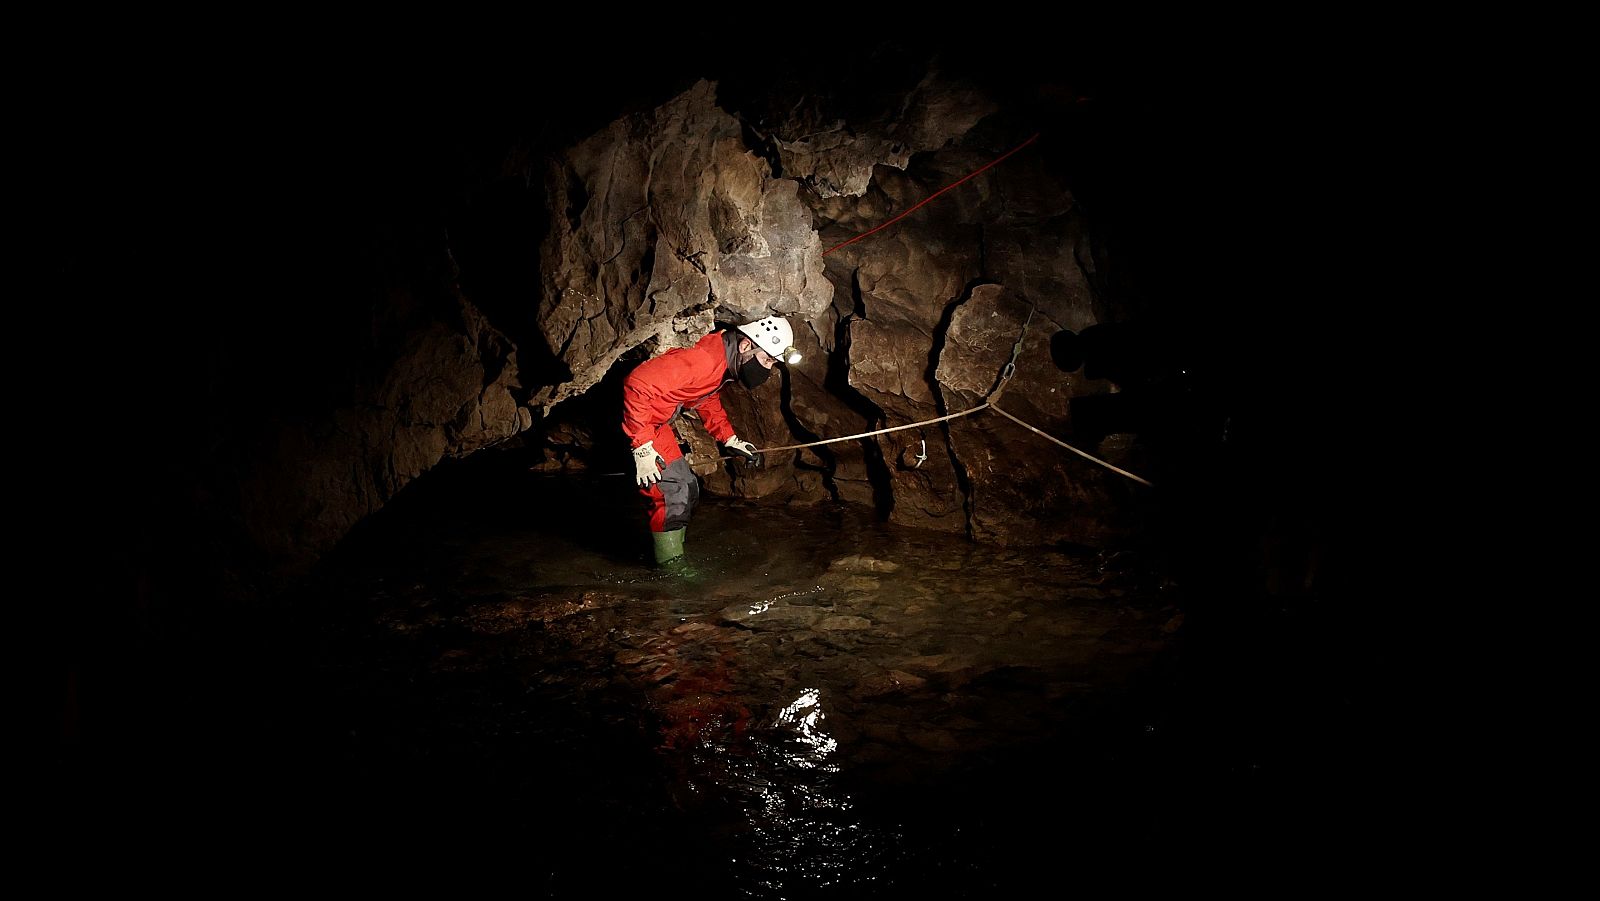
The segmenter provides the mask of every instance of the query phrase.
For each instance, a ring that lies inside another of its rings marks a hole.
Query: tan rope
[[[987,401],[980,405],[965,411],[911,424],[893,427],[837,438],[799,444],[755,449],[760,454],[811,447],[863,438],[885,433],[919,427],[969,415],[989,408],[1054,443],[1112,471],[1149,487],[1154,487],[1152,483],[1140,477],[1074,447],[1025,422],[994,405],[993,401]],[[741,460],[740,456],[721,456],[718,460]]]
[[[985,403],[965,411],[911,424],[886,428],[838,438],[822,440],[808,443],[756,449],[762,453],[804,448],[808,447],[857,439],[890,432],[913,428],[945,421],[978,412],[990,406],[989,402]]]
[[[987,405],[996,412],[1051,441],[1117,473],[1147,486],[1154,487],[1150,482],[1082,451],[1026,423],[991,403]]]
[[[1036,304],[1030,311],[1012,351],[1011,358],[1003,368],[998,383],[983,404],[964,411],[924,421],[836,438],[798,444],[756,449],[758,454],[798,449],[853,440],[896,431],[920,427],[976,413],[986,409],[992,409],[1009,419],[1058,445],[1110,470],[1149,487],[1154,487],[1151,482],[1082,451],[1015,417],[995,405],[1016,369],[1016,365],[1022,349],[1023,338],[1037,308]],[[719,460],[743,459],[736,457],[719,457]]]

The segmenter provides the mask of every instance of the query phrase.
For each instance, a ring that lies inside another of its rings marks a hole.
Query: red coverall
[[[738,334],[714,330],[690,348],[674,348],[637,366],[624,380],[622,427],[633,449],[650,440],[662,462],[663,479],[640,490],[647,501],[651,531],[660,532],[685,526],[698,498],[698,481],[684,459],[670,422],[684,409],[696,410],[711,437],[722,443],[736,435],[720,402],[719,391],[737,369]]]

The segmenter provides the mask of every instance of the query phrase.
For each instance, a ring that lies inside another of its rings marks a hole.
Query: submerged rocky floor
[[[1065,868],[1101,866],[1106,848],[1160,855],[1215,842],[1247,850],[1298,833],[1317,846],[1364,783],[1366,736],[1353,729],[1359,669],[1329,670],[1342,636],[1311,603],[1292,609],[1196,602],[1127,555],[1066,548],[1000,548],[878,522],[859,507],[778,508],[707,498],[690,528],[686,568],[656,570],[626,478],[550,476],[479,464],[416,486],[346,544],[291,603],[241,619],[191,624],[156,682],[169,690],[135,755],[98,762],[77,803],[101,829],[157,809],[182,824],[180,844],[207,848],[207,861],[277,859],[273,874],[316,865],[346,871],[362,857],[416,867],[473,865],[462,878],[511,873],[535,896],[579,898],[614,891],[692,889],[702,897],[979,896],[1027,888]]]

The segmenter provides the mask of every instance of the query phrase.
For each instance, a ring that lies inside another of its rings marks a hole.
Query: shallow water
[[[1328,762],[1280,752],[1305,729],[1261,720],[1263,709],[1321,702],[1298,687],[1270,692],[1259,703],[1219,702],[1196,674],[1184,612],[1167,583],[1115,553],[983,546],[954,535],[888,526],[858,507],[779,508],[707,497],[690,527],[688,568],[663,572],[648,563],[649,541],[627,479],[550,476],[482,463],[429,475],[353,536],[288,609],[208,634],[207,690],[191,732],[207,744],[171,770],[188,789],[157,801],[227,824],[291,816],[301,861],[349,866],[354,843],[411,864],[472,861],[474,872],[511,872],[529,894],[570,899],[619,891],[692,892],[704,897],[974,897],[1029,889],[1074,868],[1103,866],[1107,848],[1153,855],[1211,840],[1223,821],[1245,845],[1293,823]]]

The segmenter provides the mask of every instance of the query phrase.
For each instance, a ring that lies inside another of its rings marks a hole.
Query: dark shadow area
[[[633,465],[630,442],[622,430],[623,386],[628,375],[651,355],[651,347],[641,346],[625,351],[607,371],[600,381],[583,393],[567,399],[552,409],[543,426],[547,435],[556,433],[587,443],[573,448],[573,454],[587,468],[597,472],[626,471],[631,474]]]
[[[796,469],[818,472],[831,499],[836,502],[841,498],[833,477],[837,464],[837,456],[824,444],[815,447],[793,451],[793,464]],[[792,375],[787,366],[779,367],[781,379],[780,410],[785,422],[793,435],[799,438],[801,444],[824,440],[822,437],[805,426],[795,414],[792,407]],[[814,453],[823,461],[821,466],[807,462],[804,456],[808,451]]]
[[[1352,499],[1340,495],[1353,481],[1318,435],[1336,424],[1319,419],[1328,402],[1326,375],[1294,374],[1276,367],[1243,371],[1236,350],[1247,338],[1210,331],[1186,332],[1157,324],[1101,323],[1076,334],[1064,330],[1051,337],[1051,355],[1058,368],[1114,385],[1118,390],[1073,398],[1071,434],[1078,447],[1093,448],[1109,435],[1132,435],[1148,453],[1148,476],[1156,487],[1141,494],[1143,523],[1131,551],[1176,587],[1192,628],[1215,630],[1210,636],[1226,649],[1211,663],[1226,668],[1226,678],[1244,680],[1248,668],[1233,669],[1238,660],[1258,660],[1262,672],[1276,671],[1288,659],[1261,659],[1282,651],[1247,644],[1279,629],[1300,630],[1307,616],[1329,631],[1354,628],[1354,610],[1319,610],[1343,589],[1333,569],[1348,550],[1339,547],[1349,534]],[[1317,349],[1304,347],[1306,370],[1322,365]],[[1308,630],[1286,640],[1324,640]]]
[[[533,468],[541,459],[540,449],[511,448],[484,451],[463,459],[446,460],[402,489],[383,509],[359,523],[321,566],[335,566],[382,551],[387,559],[417,566],[413,575],[426,581],[454,574],[433,568],[421,549],[426,546],[449,551],[481,534],[517,528],[558,531],[585,547],[610,556],[618,546],[617,533],[628,526],[610,513],[630,508],[636,492],[630,467],[627,477],[609,477],[582,468],[566,473],[544,473]],[[621,553],[616,562],[633,562],[633,557]]]
[[[851,313],[841,317],[835,330],[834,350],[829,356],[824,386],[864,419],[867,432],[882,427],[887,423],[883,410],[849,385],[849,352],[851,344],[850,323],[856,320],[867,318],[864,300],[861,293],[858,273],[851,272]],[[892,477],[877,440],[869,437],[860,440],[874,499],[874,508],[880,521],[888,521],[894,505]]]
[[[1176,335],[1161,329],[1122,323],[1102,323],[1088,327],[1078,334],[1063,329],[1051,337],[1051,358],[1062,371],[1082,370],[1085,379],[1112,383],[1117,391],[1077,396],[1071,400],[1072,435],[1086,446],[1093,446],[1112,433],[1133,433],[1155,445],[1168,460],[1203,442],[1221,443],[1227,412],[1221,405],[1225,399],[1209,394],[1204,368],[1216,353],[1199,339]]]
[[[921,80],[935,52],[922,42],[879,37],[862,41],[812,43],[804,54],[762,54],[752,61],[730,56],[707,61],[707,75],[719,81],[718,103],[737,116],[765,142],[765,131],[773,121],[812,122],[818,131],[832,127],[837,120],[864,122],[893,112],[903,100],[904,94]]]
[[[623,354],[596,386],[557,405],[525,438],[526,445],[534,450],[531,460],[552,477],[546,484],[563,485],[562,479],[576,480],[595,494],[587,501],[577,497],[534,502],[549,506],[554,516],[565,516],[569,510],[585,515],[594,509],[593,500],[604,499],[603,507],[627,511],[625,516],[607,523],[594,523],[594,531],[573,533],[594,535],[596,540],[585,545],[614,556],[616,562],[636,562],[649,552],[645,505],[634,480],[634,466],[629,441],[622,429],[623,385],[629,373],[648,358],[649,348],[640,346]],[[609,537],[619,532],[636,538],[617,551]]]
[[[571,379],[571,371],[550,347],[536,319],[542,287],[539,275],[540,247],[550,228],[543,190],[525,177],[517,176],[492,180],[467,200],[451,227],[451,250],[459,267],[459,281],[468,298],[517,345],[518,372],[525,389],[531,391]]]

